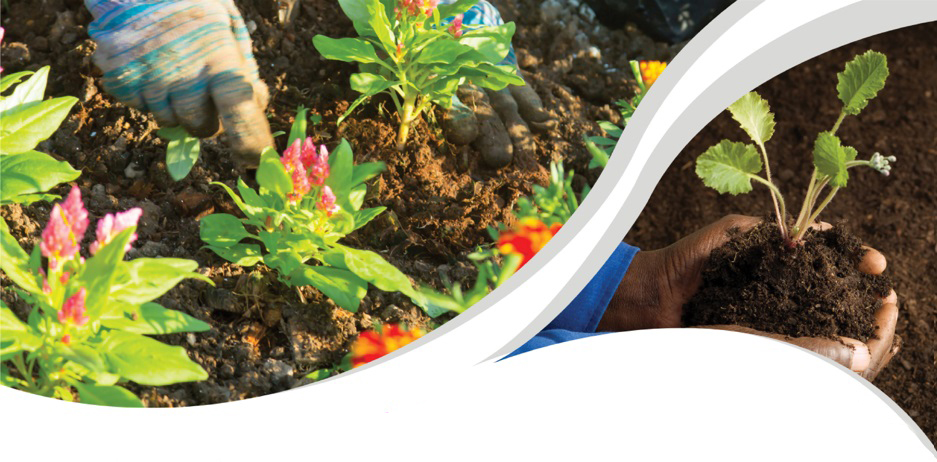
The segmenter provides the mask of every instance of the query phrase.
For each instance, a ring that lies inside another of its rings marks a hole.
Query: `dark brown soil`
[[[703,280],[700,289],[684,308],[683,323],[688,326],[735,324],[794,337],[848,337],[866,341],[872,337],[875,329],[874,315],[891,286],[886,277],[869,275],[858,271],[857,266],[865,252],[860,241],[840,226],[827,231],[808,232],[802,244],[791,248],[786,244],[774,222],[768,220],[745,234],[739,233],[723,246],[715,250],[703,271]]]
[[[467,284],[474,282],[475,271],[465,255],[490,241],[485,227],[513,219],[510,212],[519,197],[530,194],[532,185],[547,183],[549,162],[558,159],[577,172],[574,187],[594,182],[599,172],[586,170],[590,157],[581,142],[584,133],[600,134],[596,119],[620,120],[614,100],[632,95],[634,82],[629,79],[627,59],[671,59],[678,49],[650,40],[631,27],[611,32],[567,6],[547,10],[536,0],[495,0],[506,21],[518,22],[514,41],[522,73],[558,123],[555,131],[535,135],[536,152],[498,171],[484,168],[475,149],[447,144],[437,122],[443,119],[439,113],[414,127],[405,152],[395,150],[396,119],[392,106],[377,99],[361,107],[339,128],[335,121],[357,96],[347,83],[356,66],[322,59],[311,44],[313,35],[350,36],[355,32],[334,0],[302,0],[298,18],[290,29],[279,26],[273,0],[235,0],[249,27],[257,26],[252,36],[261,75],[271,90],[270,118],[272,130],[288,130],[300,103],[323,120],[314,127],[316,141],[334,147],[342,136],[350,141],[358,162],[383,160],[389,169],[373,182],[365,207],[386,206],[388,211],[346,239],[348,245],[377,251],[417,282],[441,287],[442,276]],[[193,258],[216,286],[186,281],[158,301],[166,307],[178,309],[212,324],[208,333],[161,336],[159,340],[185,346],[191,357],[209,372],[208,381],[163,387],[133,387],[148,406],[187,406],[248,398],[294,387],[310,371],[333,366],[343,357],[359,331],[370,328],[374,319],[430,328],[452,317],[430,320],[404,297],[371,289],[357,314],[342,310],[309,288],[302,289],[306,303],[262,265],[253,270],[232,265],[200,247],[198,219],[213,212],[237,213],[228,196],[208,182],[221,181],[233,186],[238,175],[222,141],[203,140],[200,160],[186,180],[171,182],[164,165],[165,143],[155,136],[156,123],[148,116],[122,106],[103,92],[91,56],[95,46],[85,31],[91,19],[81,0],[47,0],[37,9],[35,0],[11,0],[1,22],[7,32],[1,49],[5,73],[51,65],[48,96],[75,95],[81,100],[60,130],[39,148],[69,162],[83,173],[77,181],[93,219],[137,205],[145,210],[132,256]],[[22,246],[30,250],[37,243],[52,204],[40,203],[26,208],[8,207],[1,211]],[[4,275],[0,295],[23,317],[29,310],[9,288],[11,283]]]
[[[831,128],[841,108],[835,92],[836,75],[850,58],[871,48],[888,55],[890,71],[888,82],[878,97],[857,117],[847,118],[838,132],[846,144],[855,147],[865,159],[876,151],[899,158],[888,178],[872,170],[854,171],[847,189],[839,193],[819,218],[832,223],[842,221],[864,243],[881,251],[888,260],[887,273],[898,295],[900,312],[897,331],[904,341],[902,350],[874,382],[916,421],[930,439],[937,443],[937,296],[934,289],[937,278],[937,189],[934,182],[937,177],[937,60],[937,23],[930,23],[879,35],[839,48],[791,69],[756,89],[770,104],[778,122],[775,135],[768,144],[769,153],[776,153],[771,160],[781,191],[799,203],[810,177],[812,144],[818,132]],[[661,248],[729,213],[762,216],[770,210],[770,197],[764,189],[740,196],[721,196],[703,185],[694,172],[694,160],[707,148],[724,138],[743,140],[747,137],[726,112],[706,126],[673,162],[625,240],[646,249]]]

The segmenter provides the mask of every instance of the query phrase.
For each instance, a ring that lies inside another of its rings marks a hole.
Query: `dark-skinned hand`
[[[762,220],[752,216],[729,215],[709,225],[663,249],[638,252],[598,326],[598,331],[623,331],[640,329],[681,327],[683,307],[698,290],[702,281],[702,270],[712,251],[729,240],[728,231],[734,227],[746,232]],[[833,339],[813,337],[792,337],[760,331],[737,325],[720,325],[703,327],[753,334],[780,340],[812,351],[829,358],[871,380],[877,376],[900,348],[900,338],[895,333],[898,311],[896,294],[893,289],[884,299],[881,308],[875,313],[876,327],[874,335],[867,343],[844,337]],[[860,271],[870,274],[881,274],[886,268],[886,258],[875,249],[866,248],[866,252],[858,267]],[[830,224],[820,223],[817,228],[828,229]]]

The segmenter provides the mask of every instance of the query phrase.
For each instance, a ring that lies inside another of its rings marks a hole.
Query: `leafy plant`
[[[564,173],[563,164],[553,162],[551,166],[550,184],[545,188],[535,184],[533,197],[519,199],[515,215],[516,225],[510,229],[501,223],[497,229],[489,227],[488,231],[495,242],[494,247],[480,248],[468,256],[479,272],[475,283],[469,290],[463,291],[460,284],[444,280],[449,294],[440,293],[426,286],[421,291],[428,302],[427,313],[434,317],[448,311],[462,313],[504,282],[541,250],[578,208],[579,201],[585,198],[589,187],[584,188],[578,199],[572,189],[573,172]]]
[[[438,5],[438,0],[339,0],[342,9],[351,20],[360,37],[334,39],[317,34],[313,40],[315,47],[327,59],[359,63],[361,72],[352,75],[350,79],[351,88],[362,94],[339,119],[339,124],[362,102],[374,95],[388,92],[401,118],[396,147],[400,150],[404,148],[411,124],[433,103],[448,109],[458,86],[466,82],[494,90],[524,83],[513,66],[496,64],[503,60],[510,50],[510,42],[515,30],[514,22],[496,26],[470,26],[462,24],[462,14],[476,4],[478,0],[460,0],[448,5]],[[454,18],[447,29],[444,24],[443,18]]]
[[[125,380],[156,386],[207,379],[207,373],[189,358],[182,347],[163,344],[147,335],[206,331],[208,324],[179,312],[167,309],[153,302],[185,278],[212,281],[193,271],[198,267],[194,261],[168,258],[124,260],[125,253],[136,238],[135,229],[143,210],[135,208],[114,215],[110,214],[98,221],[95,240],[90,247],[91,256],[87,260],[79,254],[79,247],[90,223],[78,187],[73,187],[65,201],[54,206],[39,243],[28,255],[4,226],[0,234],[2,254],[0,268],[15,284],[14,291],[33,307],[25,323],[0,301],[0,383],[41,395],[72,401],[74,389],[82,403],[134,407],[142,407],[141,401],[128,390],[116,384]]]
[[[181,180],[187,176],[199,158],[200,152],[200,140],[196,137],[189,135],[185,129],[179,126],[174,127],[165,127],[158,130],[156,134],[167,141],[166,160],[167,170],[173,180],[177,181]]]
[[[48,154],[35,151],[37,145],[51,136],[62,123],[78,99],[70,96],[54,98],[43,101],[50,68],[46,66],[35,72],[25,71],[3,76],[0,80],[0,94],[13,88],[12,94],[0,97],[0,194],[0,206],[14,203],[27,204],[42,200],[55,200],[58,196],[44,193],[59,184],[75,180],[81,174],[66,162],[57,160]]]
[[[594,136],[585,136],[585,143],[592,157],[588,168],[605,167],[609,157],[633,114],[642,100],[648,89],[657,79],[666,67],[666,63],[658,61],[639,61],[631,60],[629,64],[638,86],[634,97],[629,101],[624,99],[616,101],[622,118],[622,124],[619,126],[610,121],[598,121],[599,126],[605,131],[608,137]]]
[[[423,305],[421,295],[414,289],[406,276],[375,252],[351,248],[339,242],[343,237],[365,225],[384,211],[386,207],[362,208],[367,190],[366,182],[383,171],[385,166],[381,161],[354,165],[352,151],[347,141],[343,140],[330,155],[324,144],[316,147],[310,138],[301,139],[305,134],[305,117],[298,118],[291,131],[289,147],[281,158],[271,147],[263,152],[257,174],[258,190],[252,189],[240,178],[237,185],[238,193],[222,183],[214,183],[225,189],[246,217],[242,219],[229,214],[211,214],[201,220],[200,234],[207,247],[224,259],[243,266],[252,266],[261,262],[276,270],[281,281],[292,286],[312,285],[344,309],[356,311],[370,284],[383,291],[398,291],[410,297],[418,305]]]
[[[751,192],[753,181],[763,184],[770,190],[778,226],[783,237],[791,246],[801,241],[810,226],[838,192],[847,185],[850,167],[868,166],[888,176],[895,157],[875,153],[867,160],[857,160],[857,149],[843,145],[836,132],[847,115],[858,115],[884,86],[888,73],[887,60],[884,54],[870,50],[847,63],[843,72],[837,74],[837,92],[843,106],[840,114],[830,131],[821,132],[814,143],[813,154],[814,168],[803,204],[793,225],[788,225],[786,204],[780,191],[773,182],[765,144],[774,135],[775,121],[767,102],[754,92],[750,92],[731,105],[728,110],[755,144],[749,144],[724,140],[707,150],[697,159],[696,172],[706,185],[722,193],[738,194]],[[828,185],[831,189],[821,202],[821,194]],[[765,178],[757,174],[765,167]]]

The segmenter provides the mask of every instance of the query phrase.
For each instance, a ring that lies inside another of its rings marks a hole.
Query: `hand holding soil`
[[[762,222],[759,218],[731,214],[662,249],[638,252],[598,327],[599,331],[623,331],[640,329],[681,327],[684,307],[700,288],[704,266],[713,251],[730,240],[730,230],[746,232]],[[898,312],[896,293],[892,289],[875,314],[875,332],[867,344],[852,338],[795,337],[766,332],[739,325],[708,325],[703,327],[749,333],[784,341],[826,356],[871,380],[885,367],[900,347],[900,339],[895,334]],[[883,273],[886,266],[885,257],[876,250],[868,248],[858,267],[861,272],[875,275]],[[822,222],[817,228],[821,230],[831,229],[830,225]]]

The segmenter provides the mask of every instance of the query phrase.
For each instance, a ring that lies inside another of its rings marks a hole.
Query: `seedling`
[[[751,192],[753,180],[764,185],[770,190],[779,231],[786,242],[792,246],[800,242],[811,225],[840,189],[846,187],[849,177],[848,169],[866,165],[887,176],[896,157],[875,153],[867,160],[857,160],[857,149],[843,145],[836,133],[846,116],[859,114],[884,86],[888,73],[887,60],[884,54],[870,50],[847,63],[844,71],[838,74],[837,93],[844,106],[830,131],[821,132],[814,143],[813,154],[814,168],[800,212],[792,225],[788,225],[786,204],[780,191],[773,182],[765,144],[773,135],[775,126],[774,115],[769,110],[768,103],[755,92],[750,92],[731,105],[728,110],[755,144],[749,144],[724,140],[711,147],[697,159],[696,172],[706,185],[723,194],[729,193],[734,195]],[[819,200],[827,185],[831,188],[824,198]],[[764,166],[765,177],[758,175]]]
[[[0,268],[15,284],[14,291],[33,308],[24,324],[6,305],[0,302],[0,383],[41,395],[74,401],[74,389],[82,403],[132,407],[142,407],[142,402],[128,390],[116,384],[128,380],[144,385],[159,386],[207,379],[207,373],[189,358],[182,347],[163,344],[145,335],[206,331],[210,325],[179,312],[166,309],[153,301],[187,277],[211,283],[209,279],[195,272],[197,265],[195,261],[169,258],[141,258],[124,262],[124,255],[136,238],[135,229],[143,210],[137,208],[106,216],[98,221],[95,240],[90,247],[90,258],[80,256],[79,247],[90,223],[77,186],[64,201],[54,206],[39,245],[28,255],[4,227],[2,234]]]
[[[384,211],[386,207],[362,208],[367,190],[366,182],[381,173],[386,166],[381,161],[354,165],[351,146],[344,139],[330,154],[325,145],[316,146],[310,137],[304,140],[306,123],[304,116],[297,118],[291,130],[290,145],[281,158],[271,147],[263,152],[257,172],[258,190],[251,189],[241,178],[237,184],[238,194],[223,183],[213,183],[225,189],[246,217],[241,218],[228,214],[212,214],[201,219],[200,235],[207,247],[226,260],[242,266],[253,266],[261,262],[276,270],[281,281],[292,286],[311,285],[333,300],[337,305],[350,311],[356,311],[370,284],[384,291],[398,291],[407,295],[418,305],[423,306],[422,297],[412,286],[408,277],[375,252],[351,248],[339,242],[343,237],[364,226]]]
[[[471,26],[462,24],[462,14],[476,4],[478,0],[460,0],[452,4],[437,6],[439,0],[339,0],[342,9],[351,20],[360,37],[335,39],[318,35],[313,40],[315,47],[327,59],[359,63],[361,72],[352,75],[350,79],[351,88],[362,94],[338,120],[339,124],[359,105],[372,96],[382,93],[389,94],[400,116],[397,148],[403,151],[412,123],[434,103],[448,109],[458,86],[467,83],[499,91],[509,85],[524,85],[515,67],[510,65],[498,65],[508,53],[515,26],[513,22],[497,26]],[[443,18],[451,18],[448,28]]]

